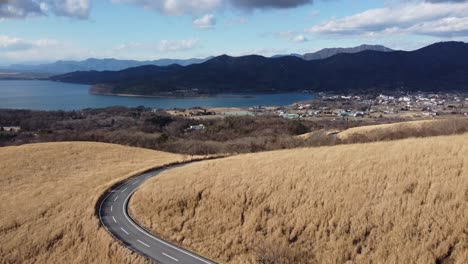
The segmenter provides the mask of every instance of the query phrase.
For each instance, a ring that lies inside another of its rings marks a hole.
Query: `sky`
[[[363,44],[380,44],[394,49],[413,50],[438,41],[468,41],[468,0],[182,0],[0,0],[0,65],[19,63],[41,63],[59,60],[80,60],[88,58],[108,58],[146,60],[165,58],[202,58],[224,54],[235,56],[258,54],[266,56],[282,54],[314,52],[323,48],[356,46]]]

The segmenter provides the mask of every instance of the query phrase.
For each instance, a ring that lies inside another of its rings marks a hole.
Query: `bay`
[[[113,106],[118,106],[135,107],[140,106],[163,109],[199,107],[241,107],[264,106],[282,106],[289,105],[295,102],[313,99],[313,95],[304,93],[253,94],[227,94],[216,97],[200,98],[159,98],[129,97],[94,95],[88,93],[89,86],[85,85],[64,83],[48,81],[30,80],[0,80],[0,108],[5,109],[57,110],[78,110],[88,108],[101,108]]]

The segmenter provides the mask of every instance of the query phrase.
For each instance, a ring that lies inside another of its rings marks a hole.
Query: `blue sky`
[[[80,60],[91,57],[147,60],[162,58],[185,58],[227,54],[236,56],[255,53],[267,56],[276,54],[312,52],[327,47],[346,47],[364,44],[381,44],[396,49],[412,50],[434,42],[448,40],[466,40],[468,35],[468,1],[458,0],[433,0],[393,1],[373,0],[365,1],[351,0],[183,0],[0,0],[0,64],[45,62],[66,59]]]

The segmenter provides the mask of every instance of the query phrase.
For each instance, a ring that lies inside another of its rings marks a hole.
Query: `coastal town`
[[[430,119],[441,117],[454,116],[468,116],[468,95],[459,93],[406,93],[389,95],[381,94],[376,96],[362,95],[339,95],[327,93],[319,93],[313,100],[295,103],[289,106],[257,106],[245,108],[203,108],[199,107],[187,109],[176,109],[166,110],[167,113],[174,116],[188,117],[201,120],[206,119],[239,116],[277,116],[289,119],[305,119],[348,120],[373,119],[382,121],[387,120],[398,121]],[[154,109],[155,112],[162,110]]]

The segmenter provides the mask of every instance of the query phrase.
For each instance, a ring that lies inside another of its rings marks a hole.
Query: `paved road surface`
[[[156,237],[137,224],[130,217],[127,212],[127,207],[129,199],[142,183],[149,178],[156,176],[164,171],[178,166],[174,166],[163,169],[152,171],[133,178],[112,190],[108,194],[103,200],[100,205],[99,212],[99,217],[102,224],[114,237],[122,242],[125,246],[138,253],[158,263],[163,264],[213,264],[214,262],[172,244]]]

